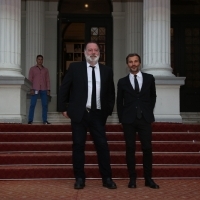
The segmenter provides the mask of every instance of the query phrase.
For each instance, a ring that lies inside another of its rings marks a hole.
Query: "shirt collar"
[[[138,76],[136,77],[140,77],[138,78],[142,77],[142,74],[140,70],[136,75]],[[130,73],[130,75],[133,79],[134,78],[134,74]]]
[[[95,68],[99,69],[97,68],[99,68],[99,64],[97,63],[95,66],[94,64]],[[90,67],[91,66],[87,61],[87,67]]]
[[[43,64],[41,68],[37,65],[36,66],[37,68],[42,69],[44,68]]]

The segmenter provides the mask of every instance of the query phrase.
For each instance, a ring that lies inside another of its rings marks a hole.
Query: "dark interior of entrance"
[[[112,67],[112,23],[112,5],[110,0],[103,0],[99,1],[89,0],[86,3],[81,0],[60,0],[58,8],[59,11],[58,22],[58,82],[57,87],[58,89],[71,62],[85,61],[84,52],[84,44],[89,41],[94,41],[98,43],[100,48],[100,58],[99,62],[108,65]]]
[[[171,10],[172,14],[171,19],[171,65],[173,69],[173,73],[177,76],[186,77],[185,85],[181,86],[180,91],[180,112],[200,112],[200,51],[200,0],[184,0],[180,1],[176,0],[172,0],[171,3],[172,3]]]

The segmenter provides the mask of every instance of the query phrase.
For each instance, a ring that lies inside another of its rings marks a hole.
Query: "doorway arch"
[[[99,43],[101,47],[101,55],[99,61],[103,63],[112,67],[113,56],[113,48],[112,50],[113,42],[113,32],[112,5],[111,0],[88,0],[86,5],[82,0],[60,0],[58,4],[58,12],[59,10],[58,19],[58,36],[57,47],[58,51],[57,76],[57,92],[59,89],[59,87],[70,63],[78,61],[84,61],[84,53],[83,55],[84,44],[89,41],[95,41]]]

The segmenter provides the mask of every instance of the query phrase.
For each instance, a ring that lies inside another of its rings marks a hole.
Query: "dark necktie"
[[[135,91],[138,93],[139,93],[139,85],[137,79],[137,75],[134,75]]]
[[[142,118],[141,109],[140,110],[139,99],[139,85],[137,79],[137,75],[134,75],[134,76],[135,90],[137,94],[138,101],[137,108],[137,118],[140,119]]]
[[[91,110],[96,110],[97,106],[96,105],[96,81],[94,68],[96,67],[91,66],[89,67],[92,67],[92,91],[91,106]]]

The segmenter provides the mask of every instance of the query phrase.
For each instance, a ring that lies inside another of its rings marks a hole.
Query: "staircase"
[[[12,179],[65,178],[73,178],[72,159],[72,154],[71,150],[72,144],[72,138],[70,125],[33,125],[11,124],[0,124],[0,179]],[[195,178],[200,177],[200,125],[187,124],[159,123],[155,123],[152,125],[153,131],[153,178]],[[121,126],[117,125],[107,125],[106,128],[108,141],[110,149],[113,178],[128,178],[125,157],[125,145]],[[95,152],[93,143],[89,134],[88,133],[86,147],[86,160],[85,169],[87,178],[100,178],[97,162],[96,152]],[[140,142],[137,140],[137,150],[136,154],[137,166],[137,173],[139,178],[143,178],[142,157]]]

